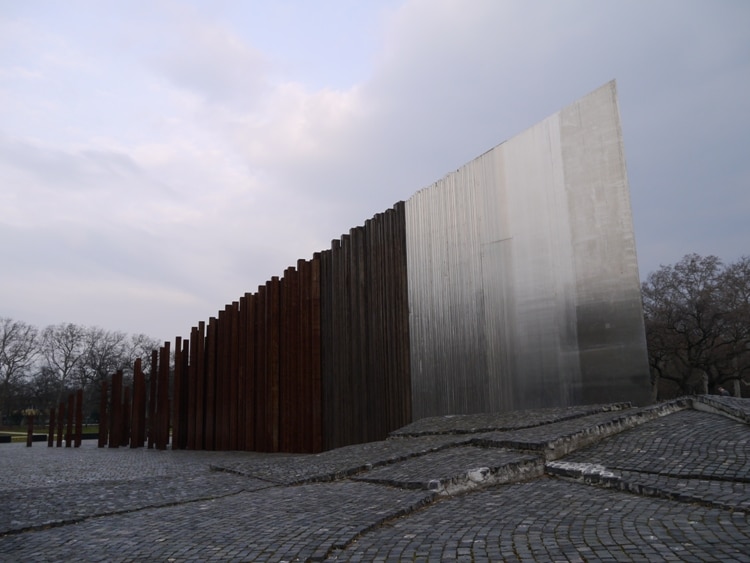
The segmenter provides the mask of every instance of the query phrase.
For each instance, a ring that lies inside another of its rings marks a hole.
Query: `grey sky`
[[[172,339],[294,263],[330,246],[331,240],[613,78],[617,78],[641,276],[688,253],[715,254],[729,262],[750,251],[750,34],[750,3],[742,1],[502,1],[498,0],[324,1],[112,1],[0,2],[0,314],[41,326],[66,321]]]

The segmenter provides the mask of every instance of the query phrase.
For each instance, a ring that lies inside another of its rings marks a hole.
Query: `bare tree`
[[[152,350],[158,350],[161,345],[160,341],[144,334],[133,334],[128,340],[125,350],[125,354],[127,361],[127,365],[126,374],[129,370],[131,376],[134,363],[137,358],[141,358],[146,366],[150,360]]]
[[[25,323],[8,318],[0,318],[0,420],[9,412],[12,395],[19,385],[28,375],[39,352],[38,343],[38,332],[36,328]]]
[[[127,352],[127,334],[117,331],[107,331],[98,327],[84,328],[85,354],[78,368],[76,380],[79,386],[84,389],[91,383],[96,383],[113,374],[118,370],[126,368],[128,363]]]
[[[642,285],[642,293],[652,381],[657,386],[665,380],[673,383],[683,394],[713,390],[722,385],[737,382],[735,389],[739,391],[739,380],[750,370],[748,315],[750,287],[750,260],[744,258],[726,268],[716,256],[703,257],[691,253],[673,266],[662,266],[658,271],[651,273]]]
[[[87,353],[87,349],[84,328],[71,323],[65,323],[44,328],[42,335],[42,354],[45,360],[49,375],[57,382],[57,395],[55,403],[59,403],[66,389],[72,384],[82,368]]]

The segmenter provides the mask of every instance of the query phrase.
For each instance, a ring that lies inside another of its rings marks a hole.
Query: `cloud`
[[[268,65],[263,54],[249,46],[224,26],[198,21],[183,12],[183,19],[165,50],[154,57],[153,63],[158,71],[177,87],[184,88],[199,95],[206,101],[213,104],[229,104],[240,107],[253,107],[268,89],[267,77]]]
[[[0,259],[15,266],[13,277],[0,282],[0,293],[32,312],[38,290],[51,314],[60,315],[54,301],[85,305],[85,295],[107,314],[92,324],[170,338],[296,262],[328,247],[333,239],[611,79],[617,77],[642,275],[689,252],[714,253],[728,259],[746,251],[749,171],[743,149],[747,146],[750,45],[746,32],[750,11],[743,3],[708,4],[665,1],[656,4],[540,1],[520,2],[426,0],[323,4],[217,2],[209,5],[166,1],[151,3],[73,2],[72,8],[18,8],[0,18],[0,231]]]

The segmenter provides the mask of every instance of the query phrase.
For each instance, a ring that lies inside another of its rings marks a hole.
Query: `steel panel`
[[[410,326],[413,417],[567,405],[608,400],[648,401],[648,378],[638,276],[621,131],[614,83],[610,83],[514,138],[499,145],[406,201],[407,261]]]

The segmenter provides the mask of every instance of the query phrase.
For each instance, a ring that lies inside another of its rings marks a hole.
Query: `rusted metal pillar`
[[[119,369],[112,377],[111,404],[110,431],[109,448],[119,448],[122,442],[122,416],[123,408],[122,401],[123,371]]]
[[[188,422],[189,418],[188,407],[189,379],[189,368],[190,350],[189,339],[184,339],[182,342],[181,358],[182,366],[182,389],[181,393],[183,408],[181,416],[181,423],[182,447],[187,448],[188,426]]]
[[[66,447],[72,447],[73,430],[74,414],[74,394],[69,394],[68,396],[66,413],[67,413],[66,433],[65,436]]]
[[[256,373],[255,326],[256,319],[255,315],[256,297],[250,293],[246,293],[246,307],[243,317],[243,322],[246,326],[245,335],[245,386],[244,405],[245,440],[244,449],[252,452],[255,448],[255,417],[256,403],[255,405]]]
[[[75,447],[80,447],[82,439],[83,413],[83,389],[78,389],[76,393],[76,397],[75,402],[76,406],[75,415],[75,436],[74,441]]]
[[[230,327],[228,387],[229,391],[229,440],[228,449],[233,450],[237,450],[239,441],[239,410],[240,388],[239,365],[239,302],[233,302],[228,308],[228,312]]]
[[[143,372],[141,359],[137,358],[134,363],[133,372],[133,391],[132,414],[130,445],[131,448],[137,448],[142,447],[145,440],[146,408],[146,393],[145,376]]]
[[[261,452],[268,451],[266,435],[267,387],[267,360],[266,349],[267,335],[266,312],[266,286],[259,286],[256,296],[255,321],[255,348],[256,352],[255,359],[255,386],[256,390],[255,397],[255,450]]]
[[[182,344],[180,336],[175,338],[174,359],[173,390],[172,429],[172,449],[185,449],[183,418],[185,411],[185,406],[182,395],[184,386],[183,384]]]
[[[217,317],[211,317],[208,323],[205,341],[205,409],[204,436],[204,448],[207,450],[216,450],[216,414],[217,410],[216,397],[216,366],[217,344]]]
[[[230,334],[231,325],[228,319],[228,305],[224,310],[218,311],[217,330],[217,353],[216,376],[216,431],[215,446],[217,450],[227,450],[229,446],[229,387],[228,383]]]
[[[65,403],[61,402],[58,406],[57,421],[57,430],[56,447],[62,447],[62,444],[64,432],[64,419]]]
[[[108,385],[105,379],[101,384],[101,390],[99,414],[99,424],[98,443],[98,447],[102,448],[108,444],[108,407],[107,409],[108,402],[107,400],[108,396]]]
[[[157,449],[165,450],[169,441],[169,428],[170,414],[169,401],[169,381],[170,343],[168,340],[160,349],[159,365],[157,391],[157,407],[156,420],[158,425],[158,429],[156,433],[156,445]]]
[[[302,390],[299,380],[299,372],[298,357],[300,347],[299,332],[299,278],[297,270],[290,267],[285,270],[283,279],[280,286],[280,308],[279,321],[280,325],[279,356],[279,450],[287,452],[297,451],[300,429],[298,423],[298,419],[301,413],[296,402]]]
[[[187,395],[187,429],[186,448],[192,450],[196,449],[196,426],[198,422],[196,401],[197,391],[198,365],[197,355],[198,347],[198,327],[192,327],[190,337],[190,360],[188,368]]]
[[[157,426],[156,422],[157,402],[158,358],[158,350],[152,350],[151,365],[149,376],[149,388],[147,426],[147,445],[148,449],[153,449],[155,442],[155,435]]]
[[[56,410],[53,406],[50,410],[48,430],[48,447],[53,447],[54,442],[55,416]]]
[[[34,415],[30,413],[27,417],[27,434],[26,447],[32,447],[33,438],[34,424]]]
[[[240,297],[239,303],[239,307],[236,314],[237,318],[237,376],[238,382],[237,386],[238,392],[235,400],[237,405],[237,416],[236,420],[237,432],[237,441],[235,449],[240,450],[246,449],[247,381],[248,366],[247,365],[247,334],[248,328],[246,320],[247,319],[248,299],[247,294]]]
[[[280,332],[281,328],[280,309],[280,302],[281,280],[275,275],[268,283],[267,312],[267,347],[268,403],[266,423],[266,438],[267,452],[279,452],[279,416],[280,410],[279,406],[280,390],[279,386],[280,364]]]
[[[334,301],[333,297],[335,284],[334,265],[337,255],[340,251],[340,245],[337,240],[333,240],[330,250],[321,252],[320,271],[320,282],[321,346],[320,350],[321,358],[321,408],[322,422],[321,427],[322,449],[328,449],[331,443],[335,443],[333,436],[335,429],[331,426],[334,422],[335,380],[334,374],[335,356],[335,348],[333,344],[335,336],[335,327],[333,310]]]
[[[296,373],[299,390],[296,396],[294,407],[297,412],[297,452],[311,452],[311,438],[313,430],[311,416],[311,367],[309,362],[310,348],[310,331],[311,327],[310,306],[311,262],[303,260],[298,260],[297,269],[299,277],[297,294],[298,304],[298,326],[296,330],[299,343],[298,348]]]
[[[196,380],[196,449],[205,449],[205,393],[206,381],[205,358],[205,339],[206,325],[204,321],[198,322],[196,360],[197,358]]]
[[[312,446],[310,451],[314,453],[322,451],[323,445],[323,399],[321,379],[322,375],[322,331],[321,294],[322,290],[321,283],[321,263],[322,257],[321,253],[315,253],[312,258],[311,269],[310,292],[311,296],[310,309],[310,346],[309,361],[311,370],[310,375],[311,386],[310,393]]]
[[[124,388],[124,394],[122,416],[122,421],[121,446],[126,447],[130,445],[131,439],[131,414],[132,410],[131,393],[131,388],[128,386]]]

